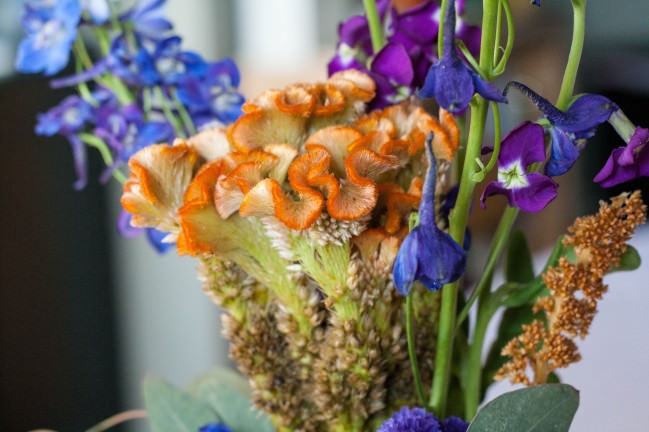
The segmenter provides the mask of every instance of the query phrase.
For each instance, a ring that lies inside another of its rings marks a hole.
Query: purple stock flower
[[[370,74],[376,83],[377,87],[377,96],[372,102],[372,109],[377,109],[404,101],[411,95],[412,91],[411,85],[414,78],[414,72],[412,62],[404,46],[398,43],[390,42],[377,54],[372,62]]]
[[[448,417],[445,421],[441,422],[432,414],[421,408],[416,407],[412,408],[405,407],[398,411],[389,419],[383,423],[377,432],[465,432],[468,428],[469,424],[458,417]]]
[[[613,150],[606,163],[593,180],[604,187],[610,187],[636,179],[640,177],[645,177],[649,176],[649,129],[638,127],[632,124],[630,120],[620,111],[614,112],[609,121],[620,135],[626,142],[626,146],[620,147]]]
[[[202,426],[199,430],[199,432],[232,432],[232,429],[231,429],[227,426],[221,423],[209,423],[209,424]]]
[[[81,17],[81,8],[78,0],[60,0],[55,2],[35,1],[27,1],[25,7],[25,14],[23,18],[23,27],[27,35],[21,42],[18,48],[16,62],[16,70],[25,73],[37,73],[42,72],[46,75],[51,76],[63,69],[68,63],[72,46],[76,37],[78,24]]]
[[[430,67],[424,85],[418,92],[418,96],[424,98],[434,97],[441,107],[450,112],[456,114],[465,111],[473,96],[476,92],[486,99],[504,103],[508,102],[500,90],[480,77],[478,73],[474,71],[461,59],[454,44],[456,20],[455,3],[451,0],[445,13],[445,20],[443,40],[443,56]]]
[[[92,107],[85,101],[81,98],[73,95],[66,98],[58,105],[52,108],[44,114],[38,114],[37,123],[35,130],[38,135],[45,136],[53,136],[57,134],[64,136],[70,143],[72,150],[77,179],[74,184],[74,188],[78,190],[83,188],[87,182],[86,150],[84,144],[79,138],[78,133],[82,131],[87,122],[92,118]]]
[[[510,87],[514,87],[530,99],[545,116],[551,125],[549,132],[551,137],[551,156],[545,168],[545,174],[553,177],[565,174],[574,164],[578,158],[586,140],[594,135],[598,126],[608,120],[614,112],[619,110],[617,105],[604,96],[589,94],[582,95],[565,111],[561,111],[550,102],[520,82],[511,81],[505,89],[505,95]]]
[[[544,132],[542,127],[536,123],[526,122],[512,131],[503,141],[498,158],[498,179],[488,184],[482,194],[481,199],[481,204],[484,209],[486,197],[499,194],[506,197],[510,206],[515,207],[527,212],[537,212],[546,207],[552,200],[556,198],[558,185],[550,178],[540,173],[528,173],[528,167],[533,164],[545,161],[544,138]]]
[[[436,163],[432,150],[432,133],[426,141],[426,152],[429,163],[423,190],[419,211],[419,225],[406,236],[398,252],[393,269],[393,275],[396,287],[399,293],[403,295],[408,295],[415,280],[419,281],[430,290],[438,290],[445,284],[457,280],[464,272],[466,257],[464,249],[447,234],[439,229],[436,224],[435,212]]]
[[[384,29],[387,45],[378,53],[373,52],[367,19],[364,15],[353,16],[339,25],[339,41],[336,54],[328,64],[329,75],[341,70],[355,69],[370,73],[377,82],[377,97],[370,106],[374,109],[403,100],[413,93],[415,89],[422,86],[430,66],[436,59],[432,48],[436,43],[439,24],[440,9],[438,3],[432,0],[425,1],[410,9],[399,13],[387,0],[377,1],[379,15],[384,25]],[[470,26],[459,20],[456,30],[457,37],[463,40],[471,52],[477,55],[480,41],[480,32],[478,27]],[[404,82],[404,72],[410,73],[412,69],[412,78]],[[458,0],[458,9],[463,11],[464,1]],[[398,59],[400,63],[387,64],[389,59]],[[400,46],[398,53],[394,46]],[[404,52],[410,59],[404,59]]]

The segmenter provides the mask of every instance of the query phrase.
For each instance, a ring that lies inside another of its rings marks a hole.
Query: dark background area
[[[118,411],[117,353],[115,341],[112,274],[107,234],[103,228],[107,226],[106,189],[93,180],[83,192],[73,190],[74,173],[71,154],[65,139],[37,137],[34,133],[35,115],[55,104],[64,95],[50,90],[45,79],[23,77],[0,81],[0,143],[2,150],[0,161],[0,314],[0,431],[23,431],[39,427],[47,427],[62,431],[83,430]],[[90,152],[90,171],[100,172],[100,162],[94,153]]]

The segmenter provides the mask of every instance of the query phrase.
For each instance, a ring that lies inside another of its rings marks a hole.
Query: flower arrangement
[[[463,22],[464,2],[444,0],[364,0],[365,15],[351,17],[339,26],[340,42],[328,66],[329,78],[320,82],[292,84],[245,99],[238,93],[239,73],[232,59],[210,62],[184,49],[161,10],[163,0],[141,0],[130,6],[103,0],[28,0],[25,7],[25,38],[19,47],[18,70],[52,75],[64,69],[73,52],[76,74],[51,81],[54,87],[75,86],[79,92],[38,118],[37,134],[66,136],[72,146],[80,189],[86,184],[85,153],[88,146],[99,150],[108,168],[100,178],[123,182],[121,229],[126,235],[143,229],[159,251],[174,245],[178,253],[195,257],[205,293],[223,309],[224,334],[230,342],[230,355],[244,377],[222,369],[209,372],[184,391],[152,377],[144,382],[147,413],[153,431],[194,430],[203,432],[294,431],[568,431],[578,404],[578,391],[560,381],[555,371],[581,360],[577,340],[586,336],[607,288],[603,278],[611,272],[638,268],[639,253],[627,243],[637,227],[646,221],[646,209],[639,192],[625,193],[600,204],[599,213],[578,218],[557,243],[541,273],[535,273],[524,234],[512,230],[519,212],[539,213],[558,196],[556,178],[569,172],[600,124],[608,122],[623,139],[593,181],[606,188],[649,175],[649,130],[634,125],[614,102],[602,95],[573,93],[584,40],[586,0],[572,0],[575,29],[559,97],[554,104],[523,83],[511,81],[501,90],[493,81],[505,72],[516,35],[509,0],[483,0],[481,27]],[[508,200],[479,279],[471,286],[463,276],[471,247],[468,217],[476,194],[483,208],[498,194]],[[513,89],[528,97],[542,115],[523,122],[502,138],[500,107]],[[497,379],[527,386],[483,404],[486,389]],[[483,359],[487,327],[504,310],[489,356]],[[86,26],[96,40],[100,57],[93,60],[78,29]],[[505,283],[492,287],[495,268],[504,256]],[[484,144],[489,111],[493,120],[493,149]]]

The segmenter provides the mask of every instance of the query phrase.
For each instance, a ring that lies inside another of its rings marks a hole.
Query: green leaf
[[[197,432],[200,427],[208,423],[221,421],[217,413],[207,404],[178,389],[169,383],[157,377],[146,377],[143,386],[145,404],[150,425],[152,432]]]
[[[512,339],[521,334],[522,330],[522,325],[530,323],[535,319],[543,319],[544,315],[541,313],[534,314],[530,305],[523,305],[523,306],[507,309],[504,313],[501,321],[496,339],[491,345],[483,371],[482,383],[483,387],[483,394],[494,381],[494,376],[496,373],[507,360],[507,357],[502,356],[501,352],[505,345]]]
[[[641,258],[637,250],[633,246],[628,245],[626,252],[622,255],[621,260],[619,265],[613,268],[609,269],[609,273],[621,271],[631,271],[635,270],[639,268],[641,264]]]
[[[579,392],[571,386],[564,384],[546,384],[507,393],[498,397],[487,404],[481,409],[469,427],[468,432],[568,432],[579,404]]]
[[[522,231],[517,230],[512,233],[509,243],[506,257],[505,272],[506,281],[523,283],[534,279],[534,272],[531,253],[525,236]]]
[[[197,379],[189,388],[190,393],[211,406],[220,416],[226,424],[236,432],[275,432],[274,428],[266,415],[253,407],[250,398],[250,390],[245,380],[236,372],[223,368],[215,368]]]

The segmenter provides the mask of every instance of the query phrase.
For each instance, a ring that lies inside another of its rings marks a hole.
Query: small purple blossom
[[[617,105],[604,96],[589,94],[582,95],[565,111],[560,110],[547,100],[523,84],[512,80],[507,86],[505,94],[511,86],[520,91],[532,101],[545,116],[551,125],[549,132],[551,137],[551,156],[545,168],[545,174],[553,177],[563,175],[575,164],[586,141],[594,135],[598,126],[608,120],[615,111],[619,110]]]
[[[507,199],[510,206],[518,208],[526,212],[538,212],[547,206],[550,202],[556,198],[558,185],[550,178],[539,173],[528,173],[529,165],[545,161],[544,138],[544,131],[540,125],[528,121],[512,131],[503,141],[498,158],[498,179],[488,184],[482,194],[481,199],[481,204],[484,209],[486,197],[494,195],[504,195]]]
[[[408,295],[415,280],[419,281],[427,288],[434,291],[439,290],[443,285],[457,280],[464,272],[466,260],[466,251],[446,233],[439,229],[436,224],[435,212],[436,163],[432,150],[432,133],[426,141],[426,152],[429,164],[424,185],[419,211],[419,225],[406,236],[398,252],[393,269],[393,275],[396,288],[401,295]]]
[[[455,2],[450,1],[445,12],[445,20],[443,40],[443,56],[430,67],[423,86],[418,92],[418,96],[422,98],[435,98],[438,104],[447,111],[456,114],[464,112],[476,92],[486,99],[504,103],[508,102],[499,89],[480,77],[478,73],[471,69],[460,57],[454,43],[456,19]]]
[[[609,121],[620,135],[626,142],[626,146],[620,147],[613,150],[606,163],[593,180],[604,187],[610,187],[636,179],[640,177],[649,177],[649,129],[637,127],[620,111],[616,111],[611,117]]]
[[[457,417],[449,417],[441,422],[432,414],[421,408],[412,408],[404,407],[393,415],[392,417],[383,423],[377,432],[465,432],[468,428],[469,424],[463,420]]]
[[[56,74],[66,66],[69,60],[71,49],[77,34],[77,27],[81,17],[81,7],[78,0],[61,0],[54,2],[32,1],[26,2],[23,20],[23,27],[27,35],[20,43],[17,53],[16,64],[16,70],[25,73],[37,73],[41,72],[49,76]]]
[[[404,46],[398,43],[390,42],[375,56],[371,66],[370,74],[376,83],[377,87],[377,96],[372,102],[372,108],[378,109],[404,101],[411,95],[412,90],[411,86],[414,78],[414,71],[411,59],[408,54]]]

